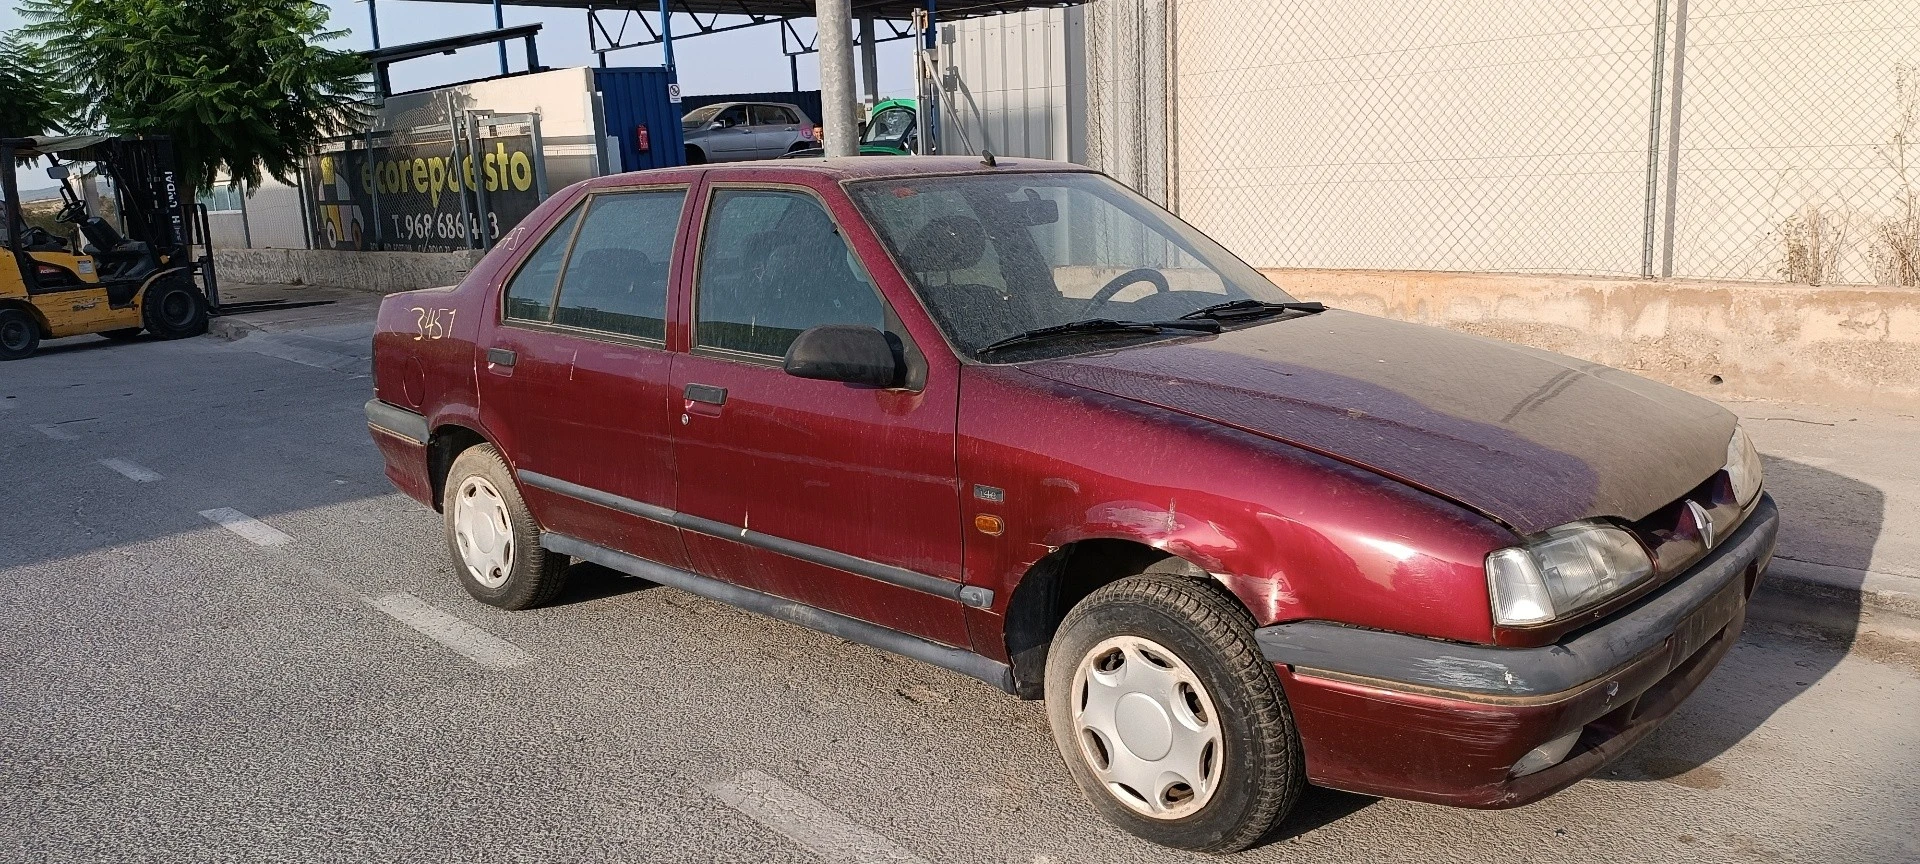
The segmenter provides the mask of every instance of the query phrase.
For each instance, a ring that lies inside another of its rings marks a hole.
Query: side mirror
[[[708,128],[712,130],[720,130],[729,128],[730,124],[725,120],[715,120]]]
[[[52,165],[47,169],[47,175],[50,179],[59,180],[66,180],[70,175],[70,169],[64,164]]]
[[[793,342],[785,355],[784,368],[787,373],[797,377],[889,388],[903,386],[907,376],[907,368],[897,339],[875,328],[863,325],[821,325],[802,332]]]

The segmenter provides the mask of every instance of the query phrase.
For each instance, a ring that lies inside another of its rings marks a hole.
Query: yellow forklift
[[[210,315],[220,310],[204,206],[192,204],[180,179],[170,140],[157,136],[82,135],[58,137],[0,138],[0,190],[4,197],[0,236],[13,266],[0,262],[0,361],[21,359],[33,354],[42,340],[90,333],[121,341],[147,332],[160,339],[180,339],[205,333]],[[67,238],[25,222],[13,167],[38,156],[49,160],[48,176],[60,182],[61,206],[54,218],[79,236]],[[111,183],[125,233],[89,209],[73,186],[69,162],[93,163]],[[196,235],[203,253],[195,258]]]

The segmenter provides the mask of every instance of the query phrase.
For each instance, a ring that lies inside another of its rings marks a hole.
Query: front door
[[[757,139],[748,114],[748,105],[735,105],[724,110],[715,119],[715,123],[723,127],[710,130],[704,137],[713,161],[727,161],[752,159],[757,157]]]
[[[718,185],[709,196],[695,277],[692,349],[674,365],[673,389],[681,410],[676,448],[685,542],[695,569],[723,579],[951,645],[968,645],[961,605],[952,597],[962,577],[955,447],[957,374],[916,382],[917,389],[881,389],[789,377],[780,364],[788,345],[803,329],[824,324],[865,324],[906,336],[819,199],[806,190]]]
[[[519,486],[540,523],[548,529],[675,567],[686,567],[684,548],[669,520],[676,474],[671,443],[678,407],[668,387],[673,356],[664,347],[669,275],[687,189],[678,185],[603,190],[591,194],[545,238],[508,283],[499,325],[481,339],[479,360],[482,413],[515,469]]]

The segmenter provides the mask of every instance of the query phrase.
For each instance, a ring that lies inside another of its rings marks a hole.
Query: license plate
[[[1742,580],[1734,579],[1711,599],[1681,622],[1671,637],[1673,648],[1669,665],[1677,666],[1689,658],[1709,639],[1723,628],[1732,618],[1742,599]]]

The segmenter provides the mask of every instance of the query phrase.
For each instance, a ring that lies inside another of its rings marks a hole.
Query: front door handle
[[[512,368],[517,360],[517,354],[513,350],[500,348],[488,348],[486,354],[487,362],[493,365]]]
[[[727,390],[723,387],[694,383],[688,383],[684,389],[684,398],[691,403],[695,402],[715,405],[725,405]]]

